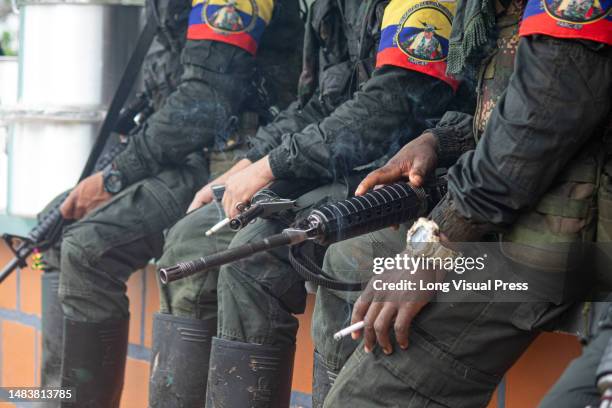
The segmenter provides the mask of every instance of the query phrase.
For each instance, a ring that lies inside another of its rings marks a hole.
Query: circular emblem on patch
[[[251,31],[256,25],[258,14],[258,8],[256,0],[222,0],[221,2],[209,0],[202,9],[202,20],[214,30],[219,33],[232,34]]]
[[[396,33],[394,38],[394,42],[402,52],[412,59],[423,62],[429,62],[444,61],[448,53],[448,39],[450,34],[453,16],[449,10],[437,1],[423,1],[413,6],[405,12],[401,19]]]
[[[577,24],[586,24],[595,22],[604,18],[612,12],[612,0],[542,0],[544,8],[551,17],[562,22]]]

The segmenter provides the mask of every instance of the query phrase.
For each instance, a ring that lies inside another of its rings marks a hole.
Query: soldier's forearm
[[[302,131],[307,125],[321,121],[329,114],[323,107],[318,98],[315,94],[305,106],[300,106],[297,101],[293,103],[285,110],[278,115],[273,122],[259,129],[255,136],[250,139],[251,148],[247,154],[247,157],[254,162],[260,159],[277,147],[283,142],[284,135]]]
[[[127,148],[115,161],[116,168],[122,173],[125,185],[131,184],[148,176],[158,173],[164,166],[181,164],[186,156],[195,151],[216,145],[222,145],[230,135],[231,129],[230,117],[237,114],[243,100],[250,78],[250,68],[253,64],[253,56],[228,44],[209,44],[209,54],[203,52],[202,58],[209,55],[206,61],[186,64],[182,80],[179,86],[167,99],[159,111],[151,115],[139,133],[130,138],[130,142]],[[186,48],[184,55],[190,56],[188,60],[193,61],[197,50]],[[228,66],[223,66],[224,61]],[[202,52],[201,47],[197,51]]]
[[[321,178],[332,179],[337,175],[361,165],[366,164],[386,154],[394,146],[400,146],[409,140],[421,134],[427,118],[438,116],[442,114],[453,95],[451,87],[438,79],[415,72],[395,67],[386,67],[377,71],[371,79],[367,81],[362,91],[357,92],[352,99],[339,106],[331,115],[316,125],[309,126],[301,132],[285,136],[282,144],[270,153],[270,163],[275,176],[279,178],[295,177],[300,178]]]

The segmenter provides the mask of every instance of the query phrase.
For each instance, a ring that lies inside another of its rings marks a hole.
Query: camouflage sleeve
[[[392,0],[385,8],[382,20],[381,33],[376,59],[376,69],[373,75],[351,99],[338,107],[325,119],[309,126],[300,132],[285,135],[280,145],[270,152],[269,159],[275,178],[295,177],[332,179],[344,172],[377,159],[419,134],[426,127],[425,123],[427,119],[441,116],[453,96],[453,92],[458,88],[459,82],[445,74],[448,38],[456,5],[455,0],[436,2],[425,0]]]
[[[567,168],[568,162],[585,148],[591,147],[586,143],[601,137],[601,128],[610,118],[612,83],[612,53],[609,47],[594,50],[577,41],[552,39],[544,36],[522,38],[516,54],[515,69],[506,91],[494,109],[476,149],[465,154],[448,171],[448,197],[438,205],[431,215],[451,241],[477,241],[484,233],[512,225],[522,213],[533,208],[548,190],[557,195],[558,176]],[[550,67],[555,67],[555,73],[550,74]]]
[[[426,126],[426,119],[442,115],[453,95],[452,89],[444,82],[431,76],[394,66],[386,66],[376,70],[372,78],[367,81],[362,89],[323,120],[308,126],[300,132],[284,135],[281,144],[269,153],[269,160],[275,178],[313,178],[330,180],[345,172],[374,160],[419,134]]]
[[[220,0],[195,0],[189,18],[186,43],[181,55],[183,71],[178,87],[166,99],[159,110],[152,115],[138,133],[130,137],[128,147],[114,160],[114,165],[122,174],[124,185],[128,185],[159,172],[167,165],[180,165],[187,155],[202,148],[223,145],[229,136],[231,116],[238,114],[247,93],[255,66],[254,58],[260,38],[272,15],[274,0],[238,0],[231,2]]]
[[[462,112],[450,111],[445,113],[435,128],[428,129],[424,132],[430,132],[435,136],[438,143],[438,165],[445,167],[454,164],[459,157],[466,152],[474,149],[476,144],[473,132],[473,116]]]
[[[325,110],[320,101],[316,93],[304,107],[300,107],[299,103],[295,102],[277,116],[274,121],[264,127],[260,127],[255,135],[250,140],[250,148],[247,154],[247,158],[253,162],[259,160],[282,143],[284,135],[302,131],[307,125],[321,121],[326,115]]]
[[[162,0],[157,2],[145,1],[145,15],[148,19],[155,18],[159,21],[160,26],[142,65],[142,74],[143,84],[142,88],[123,108],[115,126],[115,132],[124,135],[130,134],[137,126],[135,120],[137,116],[139,124],[146,120],[152,113],[160,108],[163,102],[176,88],[182,73],[182,66],[180,62],[180,53],[184,46],[186,39],[186,33],[191,6],[188,0]]]

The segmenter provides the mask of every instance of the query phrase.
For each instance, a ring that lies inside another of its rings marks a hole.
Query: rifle
[[[338,282],[326,276],[313,260],[305,258],[306,266],[299,259],[296,249],[303,243],[314,242],[320,245],[326,245],[413,220],[424,214],[436,204],[446,192],[446,180],[442,178],[429,188],[417,188],[405,183],[395,183],[369,192],[362,196],[354,197],[342,201],[326,204],[311,211],[303,220],[273,236],[191,261],[185,262],[159,270],[160,281],[165,284],[200,272],[245,258],[257,253],[284,246],[290,246],[290,261],[294,267],[305,279],[332,289],[343,290],[362,290],[363,282],[356,283]]]
[[[231,219],[225,218],[210,228],[204,235],[210,236],[228,225],[233,231],[237,231],[241,229],[252,221],[259,217],[264,218],[268,218],[274,215],[276,216],[288,210],[297,208],[298,206],[295,199],[313,189],[316,188],[316,182],[312,181],[305,181],[298,184],[290,182],[286,180],[279,180],[274,182],[269,186],[256,193],[247,205],[243,205],[239,208],[240,212],[237,216]],[[217,185],[212,187],[213,194],[216,202],[221,203],[225,190],[225,185]]]
[[[124,116],[133,114],[132,110],[122,111],[124,105],[136,80],[138,73],[157,30],[158,24],[156,20],[149,18],[138,39],[137,43],[123,74],[96,139],[80,177],[79,182],[97,170],[102,169],[112,162],[115,156],[123,150],[124,145],[120,144],[111,149],[101,160],[100,158],[110,136],[117,123],[125,123]],[[60,198],[57,205],[24,237],[7,234],[3,234],[3,238],[15,256],[0,272],[0,284],[17,268],[27,266],[27,259],[36,249],[43,250],[48,248],[59,239],[66,222],[62,217],[59,208],[70,192],[66,192]]]

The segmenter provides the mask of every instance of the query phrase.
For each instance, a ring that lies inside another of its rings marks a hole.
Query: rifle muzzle
[[[213,268],[217,267],[246,258],[256,253],[279,247],[293,244],[305,241],[308,237],[307,232],[293,229],[286,229],[281,233],[264,239],[259,241],[228,249],[212,255],[202,257],[196,260],[186,262],[182,262],[170,267],[159,269],[159,275],[160,281],[164,284]]]

